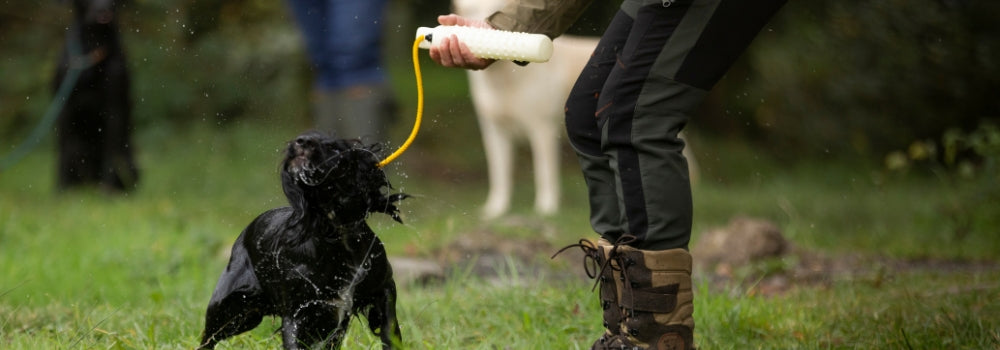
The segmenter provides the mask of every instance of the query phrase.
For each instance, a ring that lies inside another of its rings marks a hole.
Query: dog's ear
[[[298,185],[293,175],[286,171],[281,171],[281,179],[283,191],[289,203],[293,210],[293,214],[289,222],[292,225],[297,225],[303,218],[308,210],[308,206],[303,189]]]
[[[389,195],[385,193],[393,188],[383,170],[377,166],[379,160],[377,156],[380,150],[380,146],[376,144],[352,150],[357,160],[356,184],[357,182],[364,193],[363,195],[368,199],[368,206],[367,211],[383,213],[388,215],[396,221],[402,223],[398,209],[395,203],[410,196],[402,192]]]

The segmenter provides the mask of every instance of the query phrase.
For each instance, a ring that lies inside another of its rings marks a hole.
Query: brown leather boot
[[[693,350],[693,297],[691,277],[692,263],[691,255],[684,249],[657,251],[640,250],[626,245],[634,241],[633,236],[624,236],[613,244],[602,238],[595,244],[587,240],[562,248],[556,255],[571,247],[580,247],[584,253],[584,267],[588,276],[596,279],[601,288],[600,297],[603,313],[605,332],[592,346],[593,350],[617,349],[640,350]]]
[[[692,281],[691,283],[692,258],[689,252],[683,249],[673,249],[661,251],[640,250],[627,246],[619,246],[613,259],[620,264],[620,269],[613,270],[620,283],[620,303],[624,319],[620,332],[622,338],[613,345],[626,349],[687,350],[693,349],[693,334],[694,326]]]

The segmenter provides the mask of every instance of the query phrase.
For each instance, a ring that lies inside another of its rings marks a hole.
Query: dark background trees
[[[788,158],[832,153],[880,159],[886,153],[924,139],[938,140],[949,128],[973,129],[985,121],[996,121],[1000,113],[1000,22],[995,21],[1000,3],[987,0],[875,0],[863,2],[819,1],[790,1],[714,91],[701,114],[691,124],[696,133],[749,140]],[[133,0],[125,3],[119,18],[133,75],[136,126],[170,131],[192,122],[206,121],[223,126],[234,121],[258,118],[289,118],[305,121],[305,101],[310,77],[297,32],[281,1],[243,0]],[[11,0],[0,5],[0,149],[9,150],[35,125],[50,101],[53,69],[70,16],[68,5],[55,1]],[[417,25],[432,25],[436,15],[448,11],[447,1],[395,0],[386,21],[390,37],[386,41],[389,64],[409,70],[409,42]],[[613,2],[596,1],[587,17],[572,32],[582,34],[597,34],[617,5]]]

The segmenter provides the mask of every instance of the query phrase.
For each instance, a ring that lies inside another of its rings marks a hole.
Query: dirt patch
[[[553,260],[552,255],[562,247],[548,243],[555,234],[556,228],[543,220],[529,217],[510,216],[505,218],[503,222],[484,225],[459,234],[452,242],[424,257],[418,258],[398,258],[393,261],[393,267],[397,274],[406,276],[405,280],[419,283],[440,281],[448,277],[460,276],[478,278],[491,283],[509,283],[512,279],[524,283],[532,283],[536,281],[544,281],[548,282],[586,277],[582,267],[583,255],[579,249],[568,249]],[[518,227],[520,231],[535,232],[535,237],[515,237],[503,232],[506,227]]]
[[[695,260],[695,283],[707,282],[710,288],[719,292],[765,295],[778,295],[796,287],[826,287],[838,281],[858,281],[877,286],[898,273],[914,271],[967,272],[1000,270],[1000,264],[993,261],[971,261],[930,259],[904,260],[858,255],[833,255],[801,249],[785,239],[777,225],[760,219],[736,217],[726,226],[706,231],[691,249]],[[440,281],[449,276],[470,276],[497,284],[510,284],[514,274],[519,283],[550,282],[562,280],[587,278],[583,269],[583,255],[580,249],[568,249],[552,260],[551,256],[564,245],[553,245],[546,240],[556,229],[543,221],[520,218],[515,218],[506,224],[532,227],[530,231],[539,233],[538,237],[512,237],[487,226],[477,228],[461,234],[450,244],[432,253],[431,257],[419,259],[414,266],[425,271],[433,271],[431,278],[415,277],[416,281]],[[394,270],[407,270],[406,266],[393,262]],[[436,266],[429,269],[427,263]]]
[[[436,252],[436,260],[448,269],[476,276],[492,282],[508,283],[512,274],[516,274],[518,280],[528,282],[539,279],[550,281],[585,276],[582,267],[574,266],[582,263],[583,255],[579,249],[569,249],[553,260],[552,255],[562,247],[550,244],[547,238],[554,235],[556,228],[543,221],[524,217],[507,217],[500,227],[505,226],[530,227],[529,231],[539,233],[533,237],[511,237],[499,231],[495,225],[480,227],[460,235],[448,245]]]
[[[873,256],[822,253],[801,248],[784,238],[778,225],[763,219],[747,217],[734,217],[727,226],[710,229],[703,233],[692,249],[695,262],[695,278],[707,281],[710,287],[719,291],[728,290],[738,293],[771,295],[784,293],[792,288],[801,286],[826,287],[837,281],[857,281],[877,287],[897,273],[913,271],[968,272],[1000,269],[1000,265],[995,262],[923,259],[919,260],[904,260]]]

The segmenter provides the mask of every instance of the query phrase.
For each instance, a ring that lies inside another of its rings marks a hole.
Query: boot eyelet
[[[639,333],[637,329],[635,329],[629,328],[628,331],[629,334],[633,336],[638,336]]]

